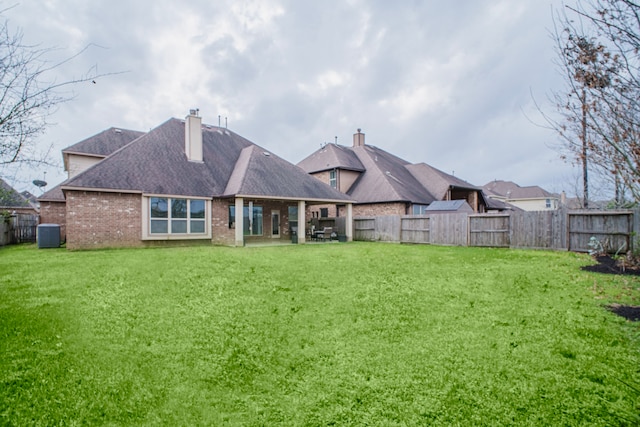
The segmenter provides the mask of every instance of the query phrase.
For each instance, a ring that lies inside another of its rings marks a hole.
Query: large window
[[[150,197],[150,209],[149,213],[150,223],[149,231],[151,235],[157,234],[194,235],[206,235],[206,201],[199,199],[167,198],[162,197]]]
[[[250,236],[263,235],[263,208],[260,206],[256,206],[251,203],[247,206],[243,206],[243,234],[246,236]],[[235,205],[229,205],[229,228],[235,228],[236,224]]]
[[[263,208],[260,206],[245,206],[243,209],[243,231],[244,235],[248,236],[263,235]]]

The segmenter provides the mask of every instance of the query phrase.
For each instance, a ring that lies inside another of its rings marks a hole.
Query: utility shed
[[[425,214],[444,213],[468,213],[472,214],[474,212],[470,205],[464,200],[450,200],[448,201],[435,201],[430,204],[425,210]]]

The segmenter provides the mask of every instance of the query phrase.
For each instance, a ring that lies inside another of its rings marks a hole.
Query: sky
[[[53,146],[52,159],[59,167],[10,168],[0,171],[17,189],[42,194],[30,181],[45,178],[49,189],[65,179],[60,150],[111,127],[148,131],[173,117],[184,118],[191,109],[198,108],[204,123],[224,126],[292,163],[297,163],[328,142],[351,146],[354,132],[361,128],[367,142],[413,163],[424,162],[480,187],[495,179],[513,181],[522,186],[538,185],[549,191],[575,195],[580,171],[559,158],[557,134],[545,127],[537,106],[547,113],[554,113],[549,96],[565,86],[555,62],[555,46],[551,37],[553,10],[562,7],[561,0],[459,0],[345,1],[254,0],[127,1],[43,0],[21,2],[2,13],[12,29],[21,29],[26,43],[52,48],[51,61],[68,58],[87,48],[81,55],[54,70],[56,82],[78,78],[93,70],[106,76],[73,87],[72,100],[61,105],[50,117],[51,125],[37,143],[43,148]]]

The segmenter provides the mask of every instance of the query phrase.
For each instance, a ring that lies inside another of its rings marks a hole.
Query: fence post
[[[640,207],[636,206],[632,211],[632,221],[631,230],[630,249],[633,255],[636,251],[640,248],[636,248],[636,242],[640,242]]]

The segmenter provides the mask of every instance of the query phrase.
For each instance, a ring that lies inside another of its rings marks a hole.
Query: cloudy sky
[[[576,169],[560,160],[553,147],[558,141],[555,134],[531,122],[542,122],[533,99],[549,110],[548,95],[563,85],[554,61],[552,9],[562,6],[560,0],[468,0],[338,1],[254,0],[127,1],[44,0],[24,1],[3,13],[13,29],[21,28],[28,43],[57,48],[51,59],[71,56],[90,44],[88,51],[57,70],[58,81],[82,76],[94,65],[99,73],[123,72],[74,87],[75,99],[61,106],[50,119],[55,123],[41,139],[42,147],[54,144],[53,160],[61,161],[59,150],[112,126],[145,131],[172,117],[184,118],[190,108],[198,108],[205,123],[217,125],[219,114],[230,129],[296,164],[327,141],[350,145],[357,127],[366,134],[366,142],[414,163],[424,162],[480,186],[494,179],[511,180],[521,185],[539,185],[550,191],[575,194]],[[28,182],[45,174],[50,188],[66,177],[61,167],[13,172],[17,188],[40,192]]]

